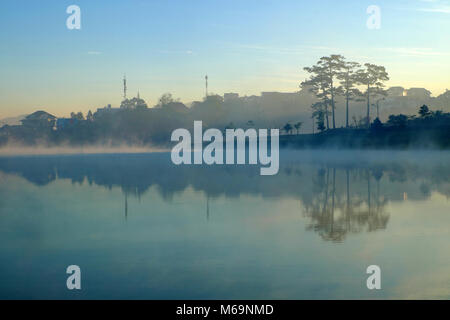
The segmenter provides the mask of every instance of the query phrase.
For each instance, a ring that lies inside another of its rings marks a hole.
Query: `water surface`
[[[66,299],[309,299],[450,298],[450,152],[329,152],[283,151],[280,157],[280,173],[275,176],[259,176],[259,166],[173,166],[167,153],[0,157],[0,298]],[[369,291],[366,286],[366,267],[374,263],[382,268],[382,291]],[[82,291],[69,291],[66,287],[66,266],[78,264],[82,271]]]

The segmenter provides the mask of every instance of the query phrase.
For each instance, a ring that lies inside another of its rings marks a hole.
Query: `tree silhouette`
[[[83,120],[84,120],[84,116],[82,112],[74,113],[76,112],[71,112],[70,116],[72,119]]]
[[[296,129],[297,134],[299,134],[299,130],[300,130],[303,123],[301,122],[296,122],[298,123],[294,124],[294,128]]]
[[[340,73],[345,63],[344,60],[345,58],[341,55],[332,55],[329,57],[323,57],[319,60],[318,65],[321,66],[324,73],[325,78],[329,83],[330,95],[332,114],[332,119],[333,129],[337,128],[336,127],[335,122],[335,111],[336,107],[335,98],[338,93],[339,95],[339,90],[335,84],[335,80]]]
[[[430,116],[432,113],[429,109],[427,105],[422,105],[424,106],[420,107],[419,112],[418,112],[421,118],[424,118]]]
[[[329,114],[328,107],[331,101],[330,96],[330,90],[329,83],[326,79],[324,68],[317,65],[310,67],[305,67],[304,70],[312,74],[311,75],[310,79],[305,81],[301,83],[301,88],[307,88],[321,101],[312,104],[311,108],[313,109],[313,117],[318,115],[317,111],[323,112],[324,117],[326,121],[326,128],[329,129]]]
[[[322,57],[315,66],[303,68],[304,70],[311,74],[310,79],[302,83],[302,87],[307,86],[311,86],[311,91],[315,93],[318,98],[322,100],[322,102],[326,103],[325,107],[328,108],[328,102],[331,106],[333,130],[336,128],[335,119],[335,115],[336,103],[335,99],[338,94],[340,94],[340,87],[337,87],[335,81],[340,73],[344,65],[344,57],[341,55],[332,55],[328,57]],[[328,117],[326,112],[326,117]]]
[[[159,99],[157,107],[163,107],[175,101],[171,93],[164,93]]]
[[[386,91],[384,90],[384,86],[383,82],[390,80],[387,71],[386,73],[385,67],[367,63],[364,64],[364,68],[357,71],[355,77],[356,81],[360,84],[366,86],[366,90],[364,94],[366,97],[367,103],[367,107],[366,124],[368,128],[370,124],[370,108],[371,98],[378,95],[386,95]]]
[[[377,130],[381,129],[383,125],[379,118],[377,117],[373,122],[371,126],[371,129],[376,130]]]
[[[291,134],[291,133],[293,129],[292,125],[290,123],[286,123],[283,127],[283,129],[287,134]]]
[[[324,118],[324,113],[322,111],[318,111],[317,116],[317,129],[321,132],[323,132],[326,128],[325,129]]]
[[[387,123],[389,125],[402,128],[406,127],[408,120],[408,116],[401,114],[399,115],[390,115],[388,120]]]
[[[328,117],[329,113],[327,106],[326,108],[326,103],[322,102],[316,102],[311,106],[312,110],[313,108],[312,117],[317,119],[317,124],[322,123],[323,127],[323,130],[318,129],[323,132],[325,129],[329,129]],[[326,128],[325,125],[325,119],[326,121]]]
[[[343,61],[341,69],[342,71],[338,73],[338,78],[341,82],[342,91],[346,101],[346,127],[349,128],[349,102],[353,100],[359,101],[357,97],[361,97],[362,93],[355,87],[358,83],[357,75],[356,77],[358,68],[360,68],[360,64],[356,62],[351,62]]]
[[[88,121],[93,121],[94,119],[93,115],[91,110],[89,110],[87,115],[86,118]]]

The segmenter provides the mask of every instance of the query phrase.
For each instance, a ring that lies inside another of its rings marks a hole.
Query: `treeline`
[[[248,128],[253,127],[255,121],[251,120],[232,121],[234,108],[223,101],[222,97],[215,95],[208,96],[202,101],[196,102],[189,108],[182,103],[172,98],[171,94],[164,94],[155,107],[151,108],[141,106],[136,107],[127,102],[121,109],[105,108],[94,113],[90,112],[85,116],[80,112],[72,112],[70,118],[56,120],[54,126],[39,125],[35,127],[22,125],[18,126],[5,126],[0,129],[0,144],[4,145],[10,143],[24,145],[44,145],[48,146],[71,145],[131,145],[135,146],[150,145],[169,145],[172,131],[178,128],[192,128],[194,120],[203,120],[204,126],[214,127],[223,129],[238,127]]]
[[[72,145],[103,145],[118,146],[123,144],[136,146],[153,145],[166,146],[170,144],[170,134],[177,128],[192,128],[194,120],[203,120],[204,127],[214,127],[223,130],[237,128],[257,128],[261,125],[251,119],[236,126],[226,118],[227,107],[218,96],[211,96],[195,106],[188,108],[179,102],[171,101],[157,108],[143,109],[119,109],[114,112],[104,111],[86,119],[78,115],[74,124],[58,129],[41,127],[35,128],[24,126],[13,126],[0,129],[0,143],[4,145],[9,142],[24,145],[44,145],[49,146]],[[368,128],[364,119],[357,120],[347,128],[339,128],[327,130],[313,134],[300,134],[302,123],[293,120],[293,124],[288,123],[280,127],[282,133],[281,142],[291,144],[297,147],[347,147],[351,148],[360,147],[408,147],[412,146],[423,147],[434,146],[440,148],[450,148],[450,114],[438,110],[432,111],[425,105],[420,108],[417,115],[412,116],[403,114],[391,115],[385,123],[376,118]]]
[[[377,118],[371,123],[368,129],[364,121],[352,127],[327,130],[317,134],[309,135],[288,135],[281,138],[281,146],[287,147],[304,148],[353,148],[386,149],[393,148],[397,149],[414,148],[445,149],[450,149],[450,113],[445,113],[441,111],[432,111],[425,105],[419,108],[418,115],[409,116],[402,114],[394,115],[390,115],[388,120],[384,124]]]

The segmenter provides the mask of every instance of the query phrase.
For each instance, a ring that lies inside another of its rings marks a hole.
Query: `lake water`
[[[0,298],[63,299],[381,299],[450,298],[450,152],[357,152],[283,151],[280,156],[280,170],[277,176],[259,176],[259,166],[173,166],[167,153],[0,157]],[[82,273],[82,291],[69,291],[66,287],[68,265],[79,265]],[[382,290],[368,290],[366,269],[370,264],[381,267]]]

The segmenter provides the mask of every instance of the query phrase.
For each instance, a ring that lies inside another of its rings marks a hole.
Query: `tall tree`
[[[335,113],[336,105],[336,96],[340,94],[340,87],[336,85],[338,77],[340,74],[345,63],[343,55],[332,55],[328,57],[323,57],[313,66],[304,68],[304,70],[311,74],[310,79],[302,83],[302,87],[307,86],[311,87],[311,91],[315,93],[318,98],[327,103],[325,108],[328,108],[328,104],[331,104],[332,121],[333,129],[336,129]],[[325,116],[328,122],[328,112],[325,112]],[[329,128],[328,124],[326,128]]]
[[[370,104],[371,98],[380,95],[387,96],[385,89],[384,91],[384,86],[383,82],[390,80],[388,74],[386,71],[385,67],[372,64],[366,63],[363,68],[357,71],[356,75],[356,79],[358,83],[366,87],[366,91],[364,94],[366,97],[367,103],[367,107],[366,124],[368,128],[370,125]]]
[[[353,100],[357,100],[362,94],[356,87],[358,82],[357,75],[356,77],[358,68],[360,68],[360,64],[356,62],[345,61],[342,65],[341,71],[337,77],[341,81],[341,85],[342,91],[346,101],[346,127],[349,128],[349,102]]]
[[[328,57],[323,57],[318,61],[318,65],[321,66],[325,76],[325,80],[328,81],[328,85],[330,93],[330,97],[332,113],[332,117],[333,129],[336,129],[335,116],[336,103],[335,99],[339,92],[339,88],[336,84],[335,80],[341,72],[342,69],[345,64],[344,60],[345,58],[341,55],[332,55]]]
[[[329,120],[328,118],[329,114],[328,107],[330,104],[330,91],[329,82],[326,77],[325,72],[323,67],[316,65],[310,67],[306,67],[303,69],[311,74],[309,79],[301,83],[301,88],[307,89],[315,95],[320,101],[313,104],[311,107],[313,110],[313,117],[317,117],[318,113],[314,114],[314,111],[320,109],[324,109],[323,111],[324,119],[326,119],[327,129],[329,129]]]

